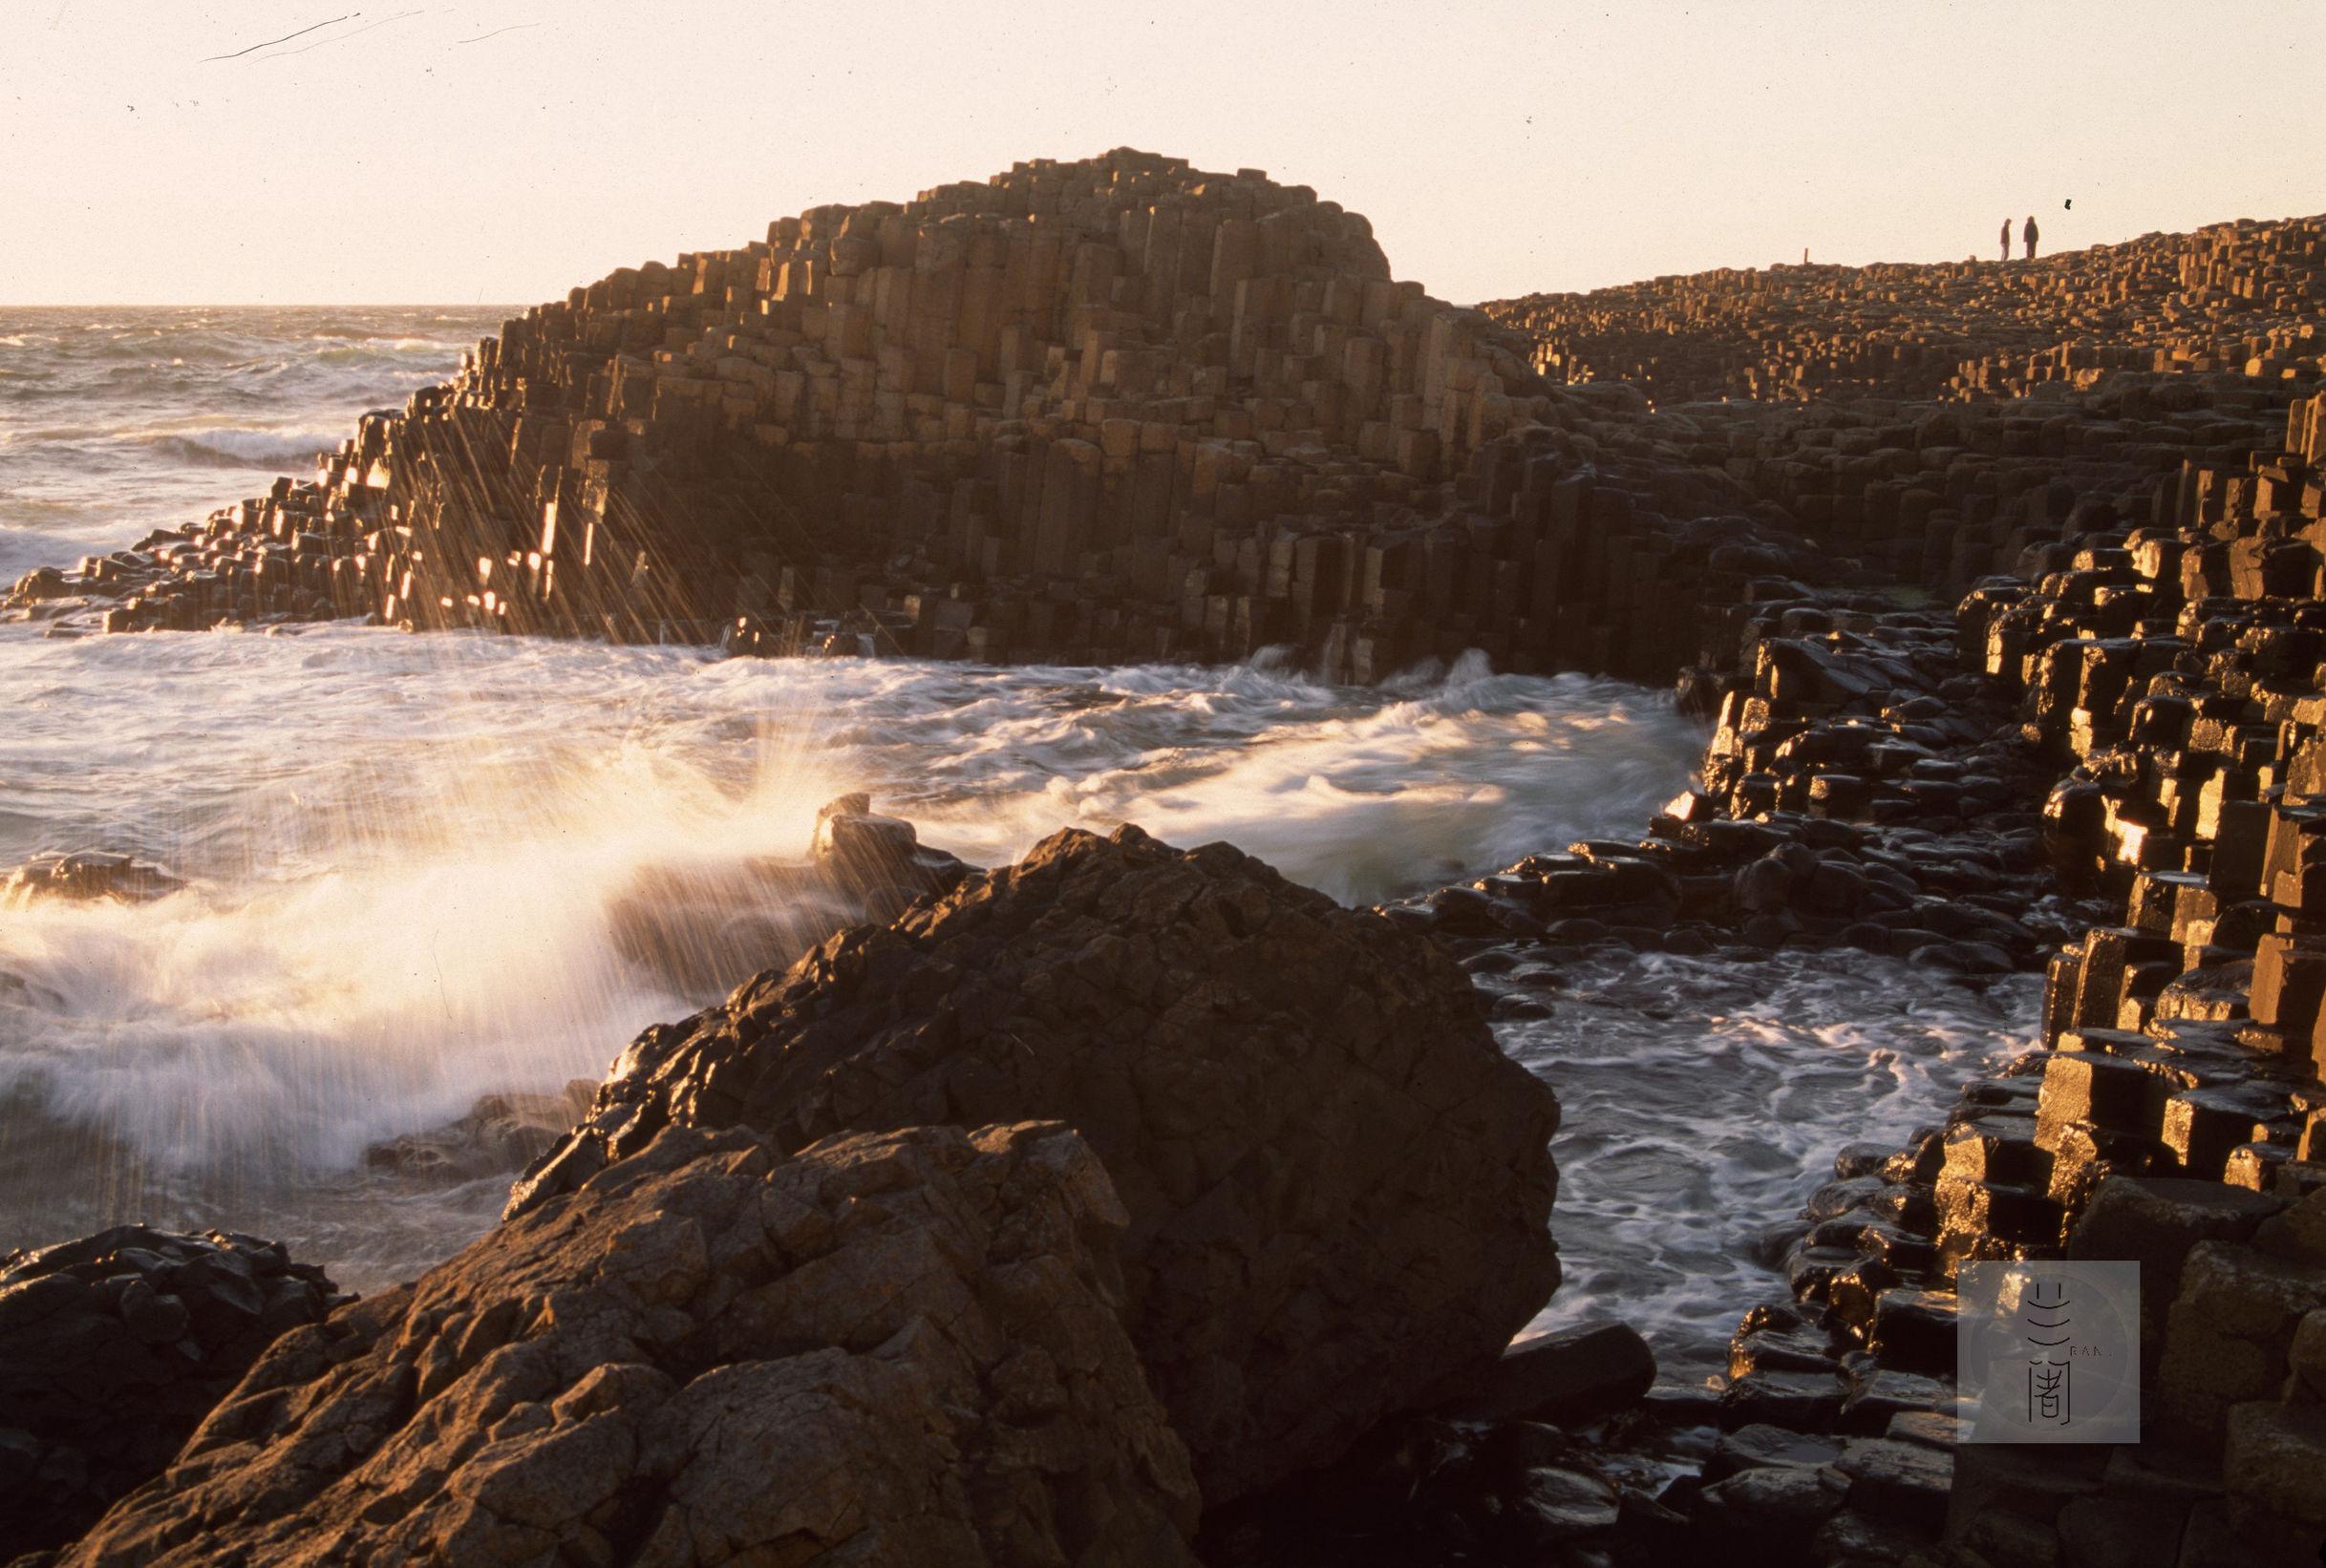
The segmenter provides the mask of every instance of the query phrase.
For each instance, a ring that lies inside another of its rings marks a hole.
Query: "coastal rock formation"
[[[0,1560],[61,1544],[90,1525],[111,1501],[160,1472],[199,1423],[280,1334],[316,1322],[341,1299],[319,1268],[290,1261],[279,1244],[221,1233],[191,1237],[125,1224],[76,1241],[0,1257]]]
[[[1374,1422],[1499,1350],[1548,1297],[1559,1277],[1548,1227],[1556,1104],[1547,1088],[1498,1051],[1462,973],[1434,948],[1374,914],[1345,910],[1224,844],[1180,852],[1126,826],[1106,838],[1069,829],[1042,841],[1016,866],[975,875],[888,925],[843,931],[789,968],[751,980],[719,1006],[641,1034],[616,1065],[587,1121],[516,1189],[511,1213],[530,1214],[673,1126],[758,1128],[788,1151],[840,1132],[1052,1116],[1074,1124],[1104,1161],[1131,1218],[1121,1246],[1131,1336],[1214,1505],[1334,1455]]]
[[[1125,1218],[1100,1165],[1072,1131],[1051,1123],[978,1129],[925,1129],[827,1141],[783,1159],[748,1133],[673,1129],[580,1191],[507,1223],[419,1280],[284,1337],[194,1435],[168,1472],[120,1504],[57,1561],[68,1564],[418,1562],[475,1568],[528,1561],[624,1561],[665,1568],[749,1563],[1187,1565],[1198,1499],[1185,1461],[1116,1317],[1112,1237]]]
[[[614,901],[608,913],[614,944],[625,959],[690,1000],[722,995],[740,980],[776,963],[787,963],[845,924],[891,920],[915,899],[948,890],[971,869],[955,857],[921,844],[911,822],[871,813],[869,795],[852,793],[822,806],[804,859],[712,859],[649,866]]]
[[[506,324],[453,382],[370,416],[318,475],[65,572],[29,573],[4,603],[60,635],[357,616],[412,627],[469,626],[721,646],[737,654],[833,653],[1093,663],[1238,658],[1280,645],[1330,678],[1372,682],[1416,662],[1483,647],[1504,669],[1587,668],[1659,681],[1692,654],[1698,610],[1734,603],[1750,562],[1812,579],[1832,567],[1722,468],[1695,424],[1649,419],[1623,389],[1557,390],[1528,369],[1526,337],[1395,281],[1363,218],[1248,169],[1227,177],[1126,148],[1078,162],[1030,161],[990,180],[778,221],[762,243],[624,270]]]
[[[1845,402],[1869,397],[1927,401],[2032,398],[2088,390],[2119,372],[2236,372],[2247,377],[2294,381],[2318,378],[2326,344],[2316,319],[2326,308],[2326,216],[2268,222],[2241,222],[2059,253],[2038,261],[1852,266],[1791,265],[1666,277],[1579,294],[1541,294],[1484,304],[1484,312],[1535,337],[1537,367],[1559,383],[1623,382],[1664,406],[1733,397],[1764,402]]]
[[[318,476],[100,559],[27,575],[5,604],[62,633],[339,617],[721,645],[731,650],[1117,663],[1173,657],[1233,659],[1280,645],[1330,678],[1372,682],[1417,661],[1483,648],[1501,669],[1590,669],[1658,682],[1693,657],[1699,622],[1746,599],[1753,577],[1933,583],[1957,591],[2090,524],[2070,512],[2139,503],[2187,460],[2230,464],[2273,444],[2282,397],[2315,375],[2326,319],[2326,219],[2225,225],[2021,263],[1730,270],[1462,311],[1393,281],[1364,221],[1306,190],[1120,149],[1078,163],[1038,161],[898,203],[817,208],[745,247],[626,269],[506,324],[454,382],[367,419]]]
[[[461,1182],[520,1170],[556,1145],[587,1109],[596,1087],[587,1079],[574,1079],[558,1094],[507,1092],[480,1095],[462,1117],[431,1129],[400,1134],[368,1145],[362,1160],[367,1168],[442,1182]]]
[[[772,223],[763,242],[622,270],[505,324],[453,383],[370,417],[313,484],[290,482],[138,558],[92,562],[75,585],[51,571],[18,585],[25,603],[136,583],[108,621],[120,627],[364,611],[412,625],[479,625],[728,644],[749,651],[895,647],[945,657],[998,658],[1016,648],[1093,647],[1123,659],[1238,651],[1323,631],[1351,603],[1361,535],[1386,515],[1436,501],[1440,481],[1476,449],[1533,412],[1523,339],[1393,280],[1364,219],[1252,170],[1206,175],[1178,160],[1122,149],[1083,162],[1027,161],[988,181],[945,184],[907,201],[822,206]]]
[[[1987,1561],[2047,1561],[2310,1562],[2326,1519],[2312,1475],[2326,1468],[2315,1323],[2326,1320],[2326,1056],[2309,846],[2319,807],[2317,607],[2326,566],[2318,481],[2326,396],[2246,391],[2247,414],[2275,408],[2280,445],[2224,463],[2195,462],[2114,502],[2077,505],[2028,560],[2036,579],[1982,583],[1953,613],[1956,675],[1936,668],[1927,613],[1801,603],[1756,616],[1760,632],[1687,683],[1721,694],[1703,791],[1687,795],[1654,837],[1843,846],[1906,830],[1872,864],[1919,877],[1986,875],[1984,892],[1954,886],[1954,916],[2009,921],[2029,940],[1993,955],[2023,964],[2083,901],[2046,964],[2038,1049],[1965,1086],[1953,1110],[1901,1144],[1846,1147],[1797,1221],[1771,1234],[1790,1298],[1755,1306],[1739,1324],[1718,1412],[1726,1445],[1763,1456],[1679,1499],[1702,1541],[1761,1540],[1769,1560],[1854,1561],[1866,1531],[1890,1531],[1892,1555],[1937,1536]],[[2137,1259],[2150,1436],[2136,1451],[1954,1448],[1955,1271],[1971,1260]],[[1586,934],[1549,922],[1543,938],[1656,943],[1722,934],[1703,863],[1667,853],[1659,880],[1616,844],[1586,844],[1542,879],[1590,894],[1605,920]],[[1834,941],[1795,901],[1834,861],[1779,843],[1779,863],[1729,884],[1745,934],[1770,910],[1791,911],[1782,943]],[[1519,869],[1413,914],[1465,929],[1522,903],[1526,879]],[[2050,888],[2042,933],[2025,919]]]
[[[2326,394],[2286,400],[2281,448],[2231,465],[2191,463],[2158,492],[2149,515],[2082,538],[2073,556],[2032,584],[1998,585],[1963,606],[1963,654],[2021,697],[2026,739],[2067,769],[2047,804],[2050,847],[2064,874],[2097,890],[2110,912],[2050,963],[2038,1053],[2022,1063],[2008,1124],[1996,1122],[1993,1170],[1963,1169],[1940,1190],[1942,1256],[2140,1256],[2172,1295],[2165,1311],[2150,1303],[2152,1388],[2216,1482],[2181,1514],[2187,1533],[2297,1561],[2326,1528],[2326,1503],[2277,1481],[2290,1469],[2326,1467],[2326,1436],[2302,1416],[2313,1398],[2293,1346],[2304,1315],[2326,1304],[2326,1112],[2316,879],[2310,875],[2313,822],[2326,802],[2326,685],[2321,684],[2319,600],[2326,562]]]
[[[20,903],[37,899],[141,902],[167,896],[184,886],[181,880],[160,867],[128,855],[86,851],[39,857],[10,872],[0,882],[0,904]]]
[[[1595,291],[1491,302],[1481,308],[1535,338],[1535,364],[1551,380],[1651,400],[1669,459],[1715,468],[1825,548],[1902,582],[1941,583],[1959,593],[1989,573],[2041,574],[2019,560],[2028,547],[2059,542],[2071,510],[2143,501],[2187,461],[2231,463],[2274,446],[2285,395],[2315,381],[2326,344],[2326,217],[2264,223],[2242,222],[2074,251],[2034,262],[1724,269]]]
[[[738,1206],[735,1184],[770,1183],[840,1149],[907,1170],[866,1210],[820,1209],[843,1250],[932,1208],[952,1281],[984,1306],[1003,1197],[910,1203],[1006,1154],[958,1130],[1057,1117],[1085,1136],[1120,1191],[1121,1292],[1103,1247],[1060,1245],[1114,1373],[1040,1408],[1085,1468],[990,1459],[1020,1375],[891,1331],[876,1350],[818,1317],[742,1357],[770,1379],[796,1362],[904,1360],[913,1383],[884,1385],[800,1550],[894,1551],[850,1534],[850,1508],[943,1536],[951,1554],[1125,1559],[1134,1523],[1173,1561],[1203,1487],[1225,1560],[2308,1563],[2326,1529],[2326,222],[2223,225],[2037,263],[1723,272],[1459,311],[1390,278],[1361,219],[1247,170],[1230,179],[1133,152],[1028,166],[908,203],[818,209],[759,244],[628,270],[510,323],[454,382],[371,418],[310,482],[16,587],[10,611],[67,632],[365,614],[396,624],[720,643],[736,653],[888,653],[970,660],[1236,658],[1270,643],[1333,679],[1480,648],[1501,669],[1592,668],[1678,685],[1715,726],[1700,780],[1632,839],[1586,839],[1381,913],[1334,910],[1222,846],[1182,854],[1132,831],[1060,835],[1022,865],[980,876],[929,864],[867,801],[841,810],[820,833],[825,861],[876,894],[871,926],[630,1047],[584,1122],[527,1174],[511,1218],[436,1288],[426,1282],[286,1346],[171,1476],[127,1503],[91,1538],[90,1561],[200,1549],[178,1520],[253,1519],[267,1551],[338,1531],[449,1557],[555,1546],[580,1559],[640,1550],[757,1494],[689,1446],[725,1313],[807,1273],[820,1313],[886,1296],[888,1266],[759,1253],[733,1300],[656,1226]],[[1547,1229],[1554,1106],[1500,1057],[1447,953],[1485,986],[1610,948],[1750,959],[1790,947],[1859,947],[1986,984],[2045,970],[2038,1049],[1974,1080],[1898,1143],[1843,1148],[1798,1215],[1757,1248],[1783,1282],[1740,1318],[1719,1391],[1653,1388],[1652,1367],[1618,1333],[1586,1376],[1538,1346],[1525,1396],[1492,1359],[1557,1278]],[[1952,1379],[1958,1270],[1967,1261],[2132,1257],[2147,1281],[2149,1442],[2085,1452],[1957,1447]],[[717,882],[647,883],[631,957],[675,975]],[[1543,1422],[1686,1430],[1640,1476]],[[960,1510],[917,1443],[939,1429],[1010,1496]],[[733,1417],[751,1444],[835,1442],[757,1405]],[[551,1373],[462,1359],[471,1339],[545,1346]],[[688,985],[810,932],[739,932]],[[1339,1455],[1308,1502],[1258,1494]]]

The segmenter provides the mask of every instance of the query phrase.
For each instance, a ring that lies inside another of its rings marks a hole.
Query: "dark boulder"
[[[219,1232],[197,1237],[124,1224],[75,1241],[0,1257],[0,1558],[58,1545],[88,1526],[116,1498],[159,1473],[195,1428],[279,1334],[320,1319],[338,1296],[319,1268],[291,1262],[280,1245]]]
[[[440,1182],[456,1183],[518,1171],[555,1146],[587,1110],[595,1086],[577,1078],[557,1094],[504,1092],[480,1096],[459,1120],[422,1132],[396,1135],[366,1147],[363,1159],[366,1167]]]
[[[1654,1384],[1657,1367],[1652,1350],[1637,1331],[1620,1323],[1603,1321],[1580,1324],[1513,1344],[1499,1359],[1469,1370],[1439,1392],[1440,1414],[1458,1420],[1493,1421],[1524,1418],[1574,1427],[1606,1417],[1637,1403]]]
[[[127,855],[98,852],[79,852],[36,858],[0,879],[0,903],[27,901],[33,899],[141,902],[163,897],[184,886],[181,879],[158,866]]]
[[[647,1030],[619,1060],[587,1121],[515,1189],[510,1213],[527,1213],[673,1125],[762,1129],[787,1151],[838,1132],[1045,1117],[1073,1124],[1100,1155],[1132,1218],[1122,1249],[1131,1334],[1194,1460],[1208,1503],[1222,1502],[1334,1457],[1366,1429],[1462,1370],[1493,1358],[1551,1294],[1559,1276],[1547,1224],[1556,1180],[1547,1147],[1558,1111],[1548,1089],[1498,1050],[1462,972],[1432,943],[1375,913],[1347,910],[1223,843],[1182,852],[1127,827],[1105,838],[1071,829],[1043,841],[1017,866],[974,875],[886,927],[853,928],[683,1023]]]
[[[910,822],[872,813],[867,794],[841,796],[822,807],[805,858],[704,857],[645,866],[612,901],[608,920],[615,947],[629,963],[690,999],[722,995],[738,981],[772,965],[788,964],[820,941],[850,923],[891,920],[915,900],[950,889],[971,868],[949,854],[921,845]]]

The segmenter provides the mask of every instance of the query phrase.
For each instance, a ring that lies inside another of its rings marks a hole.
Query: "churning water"
[[[1486,871],[1580,836],[1632,833],[1686,780],[1702,738],[1659,694],[1599,679],[1501,676],[1472,660],[1371,689],[1327,687],[1272,666],[1102,670],[835,661],[723,661],[704,652],[335,627],[65,640],[0,626],[0,869],[45,851],[132,851],[185,879],[183,889],[147,904],[39,902],[0,909],[0,1246],[56,1240],[120,1217],[275,1234],[360,1287],[405,1276],[468,1240],[498,1210],[507,1173],[453,1184],[365,1168],[367,1146],[458,1118],[479,1095],[594,1079],[637,1028],[695,1007],[755,966],[754,860],[802,853],[819,804],[860,788],[971,862],[1005,861],[1057,826],[1137,822],[1174,843],[1227,838],[1346,902],[1371,902]],[[1925,1120],[1954,1080],[1995,1049],[2012,1002],[1858,956],[1738,967],[1713,961],[1606,960],[1571,972],[1548,1020],[1502,1026],[1504,1046],[1557,1086],[1567,1106],[1558,1230],[1570,1280],[1547,1320],[1615,1312],[1679,1351],[1703,1351],[1765,1279],[1741,1243],[1789,1206],[1840,1141]],[[0,311],[0,574],[116,547],[265,488],[378,408],[440,376],[499,312],[345,310]],[[677,929],[696,964],[650,963],[633,938],[641,921]]]

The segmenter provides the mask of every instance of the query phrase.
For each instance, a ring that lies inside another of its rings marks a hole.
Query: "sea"
[[[0,625],[0,872],[48,852],[125,851],[161,865],[185,885],[154,902],[0,904],[0,1252],[129,1220],[278,1237],[358,1291],[411,1278],[492,1224],[510,1176],[431,1176],[367,1158],[383,1141],[445,1126],[488,1094],[544,1093],[600,1076],[636,1029],[698,1008],[754,969],[753,933],[781,922],[741,866],[804,853],[819,805],[855,790],[972,863],[1006,862],[1058,827],[1134,823],[1183,846],[1225,838],[1353,906],[1469,879],[1585,836],[1632,836],[1690,779],[1706,734],[1661,692],[1601,678],[1499,673],[1476,653],[1367,689],[1322,684],[1271,654],[1236,667],[1003,667],[906,661],[721,659],[715,651],[330,625],[64,639]],[[1752,1240],[1798,1208],[1846,1141],[1900,1138],[1941,1117],[1957,1083],[2021,1044],[2034,981],[1966,983],[1858,952],[1729,960],[1609,955],[1488,986],[1548,1001],[1548,1014],[1496,1025],[1504,1049],[1553,1085],[1565,1105],[1555,1229],[1568,1278],[1537,1327],[1613,1316],[1641,1328],[1678,1373],[1710,1372],[1741,1308],[1782,1288]],[[0,308],[0,579],[115,549],[311,470],[364,413],[448,376],[502,308]],[[673,886],[722,889],[702,964],[656,963],[633,937],[641,907]]]

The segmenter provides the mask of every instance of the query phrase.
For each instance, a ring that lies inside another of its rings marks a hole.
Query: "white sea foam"
[[[1553,1146],[1562,1176],[1553,1226],[1567,1265],[1567,1282],[1535,1327],[1558,1327],[1588,1317],[1616,1316],[1649,1333],[1671,1370],[1699,1374],[1719,1368],[1722,1345],[1744,1306],[1784,1292],[1784,1283],[1752,1255],[1756,1233],[1793,1215],[1813,1189],[1831,1177],[1833,1155],[1847,1141],[1903,1142],[1915,1128],[1939,1122],[1960,1084],[2021,1046],[2040,985],[2034,976],[1970,982],[1856,951],[1781,954],[1759,964],[1657,955],[1590,962],[1566,972],[1548,1019],[1497,1026],[1504,1048],[1551,1084],[1563,1099],[1563,1128]],[[1527,991],[1524,977],[1489,979],[1488,989]]]
[[[1696,739],[1662,700],[1607,681],[1491,677],[1474,667],[1394,697],[1254,670],[998,670],[859,661],[716,663],[694,654],[329,629],[293,637],[203,636],[56,644],[0,639],[0,669],[21,696],[19,728],[0,748],[0,808],[32,828],[6,835],[22,850],[99,846],[150,854],[194,880],[188,891],[144,908],[33,905],[0,929],[0,967],[31,986],[6,1012],[0,1081],[38,1074],[54,1105],[172,1164],[200,1166],[267,1145],[288,1159],[343,1163],[370,1138],[429,1125],[492,1088],[543,1088],[599,1071],[629,1032],[691,1005],[621,959],[612,924],[621,899],[647,870],[800,853],[821,800],[860,786],[920,821],[929,840],[981,861],[1008,860],[1060,825],[1106,830],[1127,819],[1184,844],[1227,837],[1345,900],[1374,900],[1493,868],[1523,843],[1555,842],[1641,817],[1685,778]]]
[[[305,478],[318,456],[338,449],[341,435],[232,427],[215,427],[183,432],[139,433],[130,437],[172,460],[203,466],[278,471],[292,470]]]
[[[351,1164],[370,1140],[450,1120],[479,1094],[597,1076],[631,1031],[704,1002],[628,959],[618,926],[642,877],[677,866],[716,875],[755,857],[799,855],[821,801],[858,787],[920,822],[928,840],[980,861],[1008,860],[1060,825],[1104,830],[1129,818],[1183,844],[1227,837],[1345,900],[1372,900],[1493,868],[1513,851],[1638,820],[1685,778],[1699,739],[1662,698],[1608,681],[1492,676],[1474,662],[1388,692],[1339,689],[1268,668],[1003,669],[858,661],[717,661],[697,652],[328,628],[293,635],[151,636],[60,643],[0,636],[0,683],[16,695],[17,723],[0,747],[0,852],[102,846],[150,856],[190,879],[186,890],[146,906],[32,904],[0,924],[0,1090],[19,1096],[7,1138],[53,1139],[59,1123],[90,1131],[110,1165],[101,1187],[149,1205],[165,1190],[202,1215],[252,1207],[287,1230],[309,1224],[298,1183]]]

